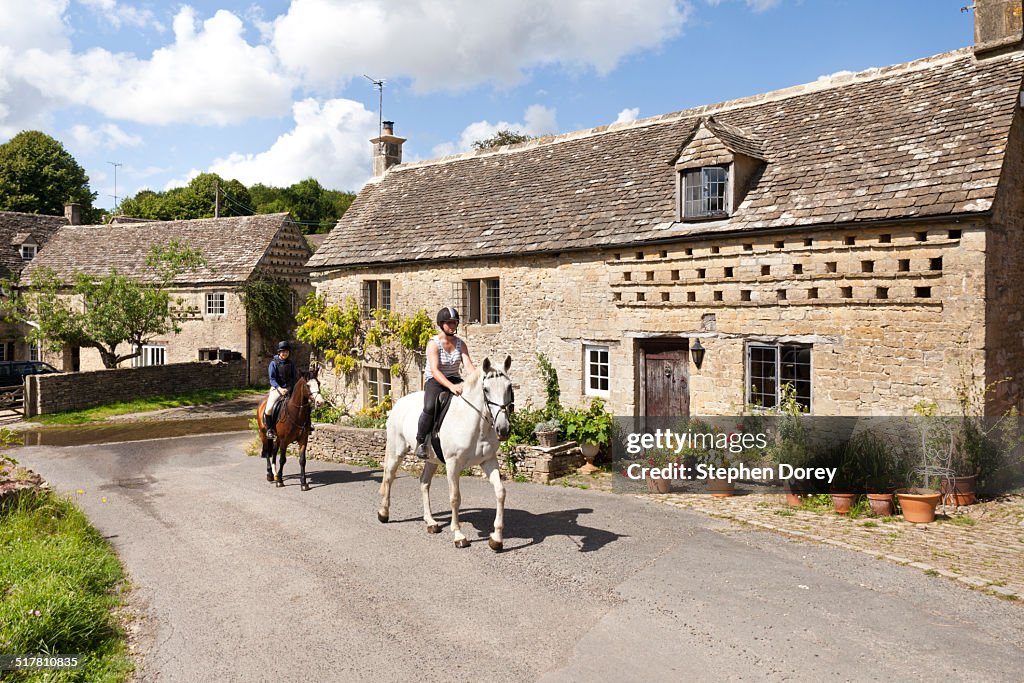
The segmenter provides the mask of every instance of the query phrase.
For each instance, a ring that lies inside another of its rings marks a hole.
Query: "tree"
[[[279,340],[288,338],[295,325],[295,317],[292,312],[292,304],[293,290],[282,280],[263,277],[248,280],[238,291],[246,310],[248,325],[259,333],[264,351],[270,351],[273,345]]]
[[[534,139],[536,137],[507,129],[501,129],[494,136],[473,142],[474,149],[484,149],[522,143]]]
[[[114,368],[124,361],[140,355],[141,347],[157,336],[181,332],[180,321],[194,314],[195,309],[183,307],[184,299],[175,299],[166,291],[177,274],[200,267],[206,261],[199,252],[173,241],[165,247],[154,247],[147,259],[147,265],[160,276],[157,284],[142,283],[114,271],[99,280],[79,272],[71,288],[51,270],[35,272],[26,290],[2,302],[8,319],[21,318],[37,325],[26,338],[28,342],[45,344],[51,351],[58,352],[65,346],[91,347],[97,349],[106,368]],[[117,346],[128,342],[131,352],[118,355]]]
[[[81,204],[83,222],[90,223],[99,219],[100,212],[92,207],[97,195],[89,189],[89,179],[84,170],[59,141],[39,131],[23,131],[0,146],[0,210],[4,210],[53,215],[64,215],[64,203],[71,202]]]

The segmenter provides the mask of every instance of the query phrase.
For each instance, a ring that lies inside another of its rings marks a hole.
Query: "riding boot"
[[[276,422],[273,417],[267,415],[265,424],[267,440],[273,442],[276,438]]]
[[[424,440],[419,440],[418,438],[415,453],[416,457],[420,459],[428,459],[427,446]]]

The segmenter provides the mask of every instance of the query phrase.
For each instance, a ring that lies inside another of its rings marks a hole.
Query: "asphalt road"
[[[450,532],[428,536],[421,521],[418,487],[407,475],[395,482],[391,524],[376,521],[380,472],[310,461],[312,491],[299,491],[296,459],[289,459],[287,486],[279,490],[265,480],[262,460],[244,456],[245,433],[70,448],[24,447],[13,454],[77,501],[121,555],[134,584],[133,602],[144,612],[142,681],[635,681],[751,679],[760,680],[875,680],[897,675],[909,680],[948,679],[1021,681],[1024,669],[1024,608],[909,569],[831,547],[796,542],[637,498],[551,486],[508,483],[505,553],[493,554],[485,543],[493,518],[493,494],[486,481],[463,479],[464,530],[473,542],[469,549],[454,549]],[[435,479],[433,499],[438,520],[448,520],[446,481]]]

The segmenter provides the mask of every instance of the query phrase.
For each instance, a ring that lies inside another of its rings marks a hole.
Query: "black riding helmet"
[[[277,351],[291,350],[291,344],[286,340],[278,343],[277,347]]]
[[[436,320],[439,327],[449,336],[454,336],[454,333],[450,333],[444,330],[443,323],[454,320],[457,324],[459,321],[459,314],[457,310],[452,307],[445,307],[438,312]]]

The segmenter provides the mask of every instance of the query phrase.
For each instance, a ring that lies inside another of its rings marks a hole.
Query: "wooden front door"
[[[675,350],[648,352],[645,357],[645,415],[650,416],[689,416],[688,357],[688,352],[685,348]]]

